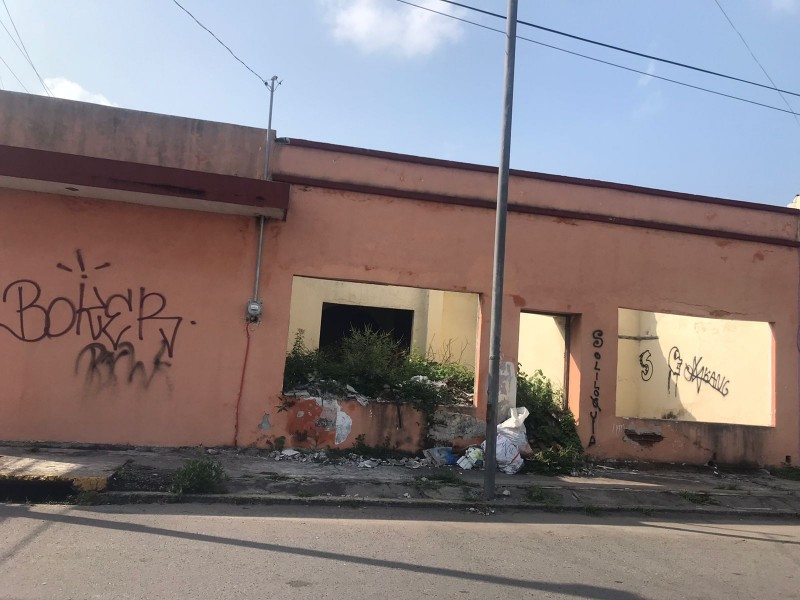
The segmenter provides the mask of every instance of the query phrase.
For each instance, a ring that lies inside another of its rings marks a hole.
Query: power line
[[[772,88],[777,92],[787,107],[792,111],[792,107],[780,89],[778,90],[777,86],[764,67],[758,59],[741,33],[730,18],[718,0],[714,0],[719,9],[720,10],[731,27],[741,40],[753,59],[770,82],[772,84]],[[795,120],[800,126],[800,121],[796,115]]]
[[[177,0],[173,0],[174,4],[175,4],[188,15],[203,29],[207,32],[221,45],[240,63],[263,83],[268,86],[267,80],[262,77],[255,71],[251,68],[241,59],[218,37],[208,28],[199,21],[193,14],[180,4]]]
[[[726,74],[668,59],[643,53],[622,47],[579,36],[526,21],[518,20],[519,24],[565,37],[632,55],[715,76],[766,89],[775,90],[787,94],[800,97],[800,93],[785,90]],[[439,0],[443,2],[483,14],[505,20],[504,15],[470,6],[453,0]]]
[[[776,111],[794,115],[800,115],[792,110],[788,110],[729,94],[677,80],[650,73],[580,53],[522,36],[516,35],[518,39],[592,61],[675,84],[697,90],[720,96]],[[413,3],[407,0],[395,0],[398,2],[462,22],[505,35],[505,31],[462,18],[443,12]]]
[[[53,95],[39,73],[33,62],[21,37],[5,0],[1,0],[7,13],[13,28],[19,40],[19,45],[11,34],[4,23],[1,20],[0,23],[11,38],[14,43],[26,59],[33,70],[44,89],[47,95],[52,97]]]
[[[0,62],[2,62],[24,90],[28,93],[30,93],[28,89],[27,88],[17,76],[5,60],[0,55]]]

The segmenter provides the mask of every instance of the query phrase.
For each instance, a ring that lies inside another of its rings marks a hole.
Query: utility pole
[[[274,93],[277,87],[282,82],[277,82],[279,76],[272,76],[268,82],[264,82],[270,93],[269,102],[268,125],[267,129],[266,152],[264,167],[264,179],[269,180],[271,179],[271,174],[269,170],[271,146],[272,136],[271,137]]]
[[[507,14],[506,47],[502,125],[502,136],[497,197],[492,298],[490,336],[488,395],[486,418],[486,437],[484,495],[487,500],[495,499],[497,409],[499,393],[500,350],[506,240],[506,230],[513,96],[518,0],[508,0]]]
[[[260,277],[263,248],[263,240],[265,223],[266,219],[263,215],[258,215],[258,229],[259,233],[256,260],[256,266],[254,282],[254,287],[252,299],[248,301],[246,308],[246,320],[251,323],[256,323],[260,322],[263,311],[263,303],[259,298]],[[272,76],[269,81],[263,82],[270,92],[269,101],[268,124],[266,135],[264,170],[264,180],[271,180],[271,174],[269,169],[272,140],[272,118],[274,95],[275,90],[280,84],[277,76]]]

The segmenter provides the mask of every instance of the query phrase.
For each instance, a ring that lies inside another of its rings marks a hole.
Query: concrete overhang
[[[0,187],[79,197],[84,197],[146,205],[235,215],[258,216],[281,220],[285,218],[289,201],[289,184],[249,178],[107,159],[4,145],[0,145]]]

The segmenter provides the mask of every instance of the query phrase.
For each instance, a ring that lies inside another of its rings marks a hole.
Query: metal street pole
[[[263,215],[259,215],[257,220],[258,224],[258,241],[253,293],[252,299],[247,302],[246,311],[246,318],[248,322],[255,323],[260,322],[263,310],[263,302],[259,299],[260,277],[262,260],[264,231],[266,219]],[[266,135],[264,170],[264,180],[271,180],[270,165],[272,119],[274,95],[275,89],[280,83],[277,76],[273,76],[268,82],[264,82],[270,93],[269,102],[268,125]]]
[[[484,497],[488,500],[495,498],[497,411],[499,391],[500,351],[506,234],[509,171],[516,39],[516,33],[518,0],[508,0],[507,17],[507,29],[502,126],[502,137],[497,197],[494,260],[490,337],[488,396],[486,419],[486,439]]]
[[[268,82],[264,83],[270,93],[267,134],[266,147],[266,153],[264,167],[264,179],[268,180],[272,179],[269,170],[271,143],[272,116],[274,93],[277,86],[280,85],[280,82],[276,83],[278,76],[272,76]]]

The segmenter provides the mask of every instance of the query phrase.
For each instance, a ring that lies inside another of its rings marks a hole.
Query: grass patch
[[[189,460],[176,471],[169,492],[180,495],[191,493],[222,493],[226,491],[225,482],[227,478],[222,464],[218,460],[207,458]]]
[[[561,503],[561,498],[553,492],[537,485],[533,485],[527,489],[525,499],[529,502],[538,504],[553,505],[557,505]]]
[[[773,476],[789,480],[800,481],[800,467],[783,466],[781,467],[774,467],[768,470]]]
[[[718,505],[719,503],[716,499],[712,497],[706,492],[697,492],[685,490],[679,490],[677,495],[691,503],[702,505]]]
[[[584,513],[589,516],[598,517],[604,515],[603,511],[598,507],[593,505],[586,505],[584,508]]]

